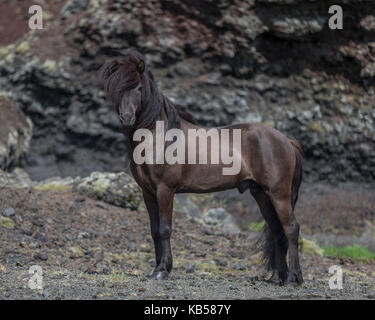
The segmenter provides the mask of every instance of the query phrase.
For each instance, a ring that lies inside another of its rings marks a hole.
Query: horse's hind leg
[[[287,237],[289,244],[289,268],[288,283],[302,284],[303,280],[302,274],[299,262],[298,244],[299,236],[299,225],[294,215],[292,205],[289,197],[281,198],[270,195],[271,199],[280,221],[286,237]]]
[[[282,286],[287,278],[288,273],[288,269],[286,261],[286,257],[288,246],[288,242],[285,237],[283,229],[269,196],[259,187],[249,189],[252,195],[253,195],[267,224],[265,245],[264,250],[264,256],[267,262],[267,266],[269,270],[272,270],[273,274],[270,281],[277,282]]]

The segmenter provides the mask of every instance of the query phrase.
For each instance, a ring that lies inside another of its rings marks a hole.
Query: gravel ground
[[[239,235],[231,236],[225,235],[220,229],[206,226],[189,218],[183,213],[176,212],[174,219],[174,232],[172,236],[172,248],[174,255],[174,269],[169,279],[164,281],[152,280],[148,277],[154,266],[154,257],[147,213],[141,209],[137,212],[130,211],[68,192],[36,191],[19,191],[0,189],[1,208],[14,208],[14,213],[9,218],[14,222],[0,228],[0,299],[375,299],[375,262],[360,263],[347,259],[314,256],[302,253],[301,263],[305,281],[301,287],[281,287],[264,281],[265,274],[255,247],[254,234],[244,229]],[[330,290],[328,282],[330,275],[328,271],[331,265],[341,265],[344,275],[343,290]],[[32,290],[28,287],[30,278],[29,268],[34,265],[41,265],[43,273],[43,290]]]

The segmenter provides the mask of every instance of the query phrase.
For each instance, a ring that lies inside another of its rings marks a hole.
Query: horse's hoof
[[[267,280],[264,280],[268,283],[270,283],[275,284],[280,286],[284,286],[286,278],[287,278],[287,274],[283,274],[282,278],[277,271],[274,271],[271,277]]]
[[[162,280],[167,278],[169,274],[167,271],[155,271],[152,275],[151,277],[154,279],[158,280]]]
[[[275,284],[279,284],[280,280],[278,275],[275,271],[269,279],[265,279],[265,282]]]
[[[280,284],[280,280],[277,276],[277,279],[276,277],[272,277],[268,279],[263,280],[267,283],[274,284]]]
[[[288,285],[290,285],[296,287],[302,284],[303,282],[303,278],[301,273],[289,273],[287,280]]]

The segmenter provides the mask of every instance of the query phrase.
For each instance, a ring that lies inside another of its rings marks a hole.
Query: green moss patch
[[[1,227],[6,228],[4,229],[9,229],[9,230],[14,228],[15,224],[15,222],[11,219],[4,217],[0,217],[0,223]]]
[[[261,232],[263,230],[265,223],[266,222],[262,221],[260,222],[251,222],[249,225],[250,229],[255,232]]]
[[[320,123],[318,122],[313,122],[309,124],[309,129],[311,129],[313,131],[320,132],[318,133],[323,133],[324,131],[324,130]]]
[[[350,246],[343,247],[327,246],[323,246],[324,254],[324,255],[328,256],[332,256],[340,258],[342,257],[351,258],[354,260],[361,261],[375,260],[375,253],[374,253],[370,251],[365,247],[360,245],[352,245]]]
[[[65,192],[66,191],[70,191],[71,189],[72,188],[68,185],[62,185],[55,183],[48,183],[50,184],[45,184],[38,186],[35,187],[35,190],[42,191],[61,191]]]

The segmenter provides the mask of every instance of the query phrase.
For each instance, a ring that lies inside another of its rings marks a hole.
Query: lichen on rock
[[[114,205],[134,210],[137,209],[142,200],[142,194],[140,189],[132,177],[125,173],[111,173],[93,172],[89,177],[81,179],[74,183],[73,190],[79,193],[88,195],[90,197],[107,202]]]
[[[89,177],[82,178],[78,177],[69,177],[65,178],[57,177],[52,177],[45,180],[36,182],[31,180],[27,173],[20,168],[16,168],[12,173],[5,172],[0,169],[0,187],[15,188],[33,188],[38,191],[67,192],[74,192],[121,207],[133,210],[137,210],[143,199],[141,190],[132,177],[124,172],[116,173],[93,172]]]

